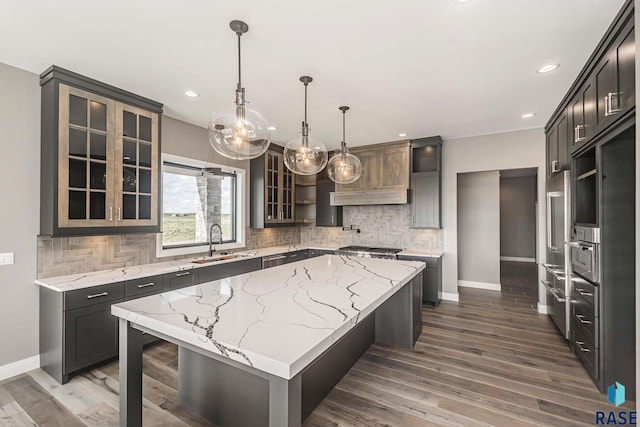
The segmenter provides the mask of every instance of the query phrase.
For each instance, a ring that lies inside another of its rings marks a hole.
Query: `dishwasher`
[[[285,264],[287,256],[285,255],[272,255],[274,256],[263,257],[262,260],[262,268],[264,269],[281,265]]]

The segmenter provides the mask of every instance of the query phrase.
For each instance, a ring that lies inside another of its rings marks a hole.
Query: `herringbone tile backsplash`
[[[374,206],[344,206],[343,211],[343,222],[345,226],[353,225],[354,229],[360,229],[360,233],[353,231],[344,231],[340,228],[330,227],[317,227],[313,226],[301,228],[301,243],[306,244],[361,245],[365,245],[420,250],[443,250],[443,235],[442,230],[421,229],[410,229],[411,219],[410,205],[376,205]]]
[[[410,228],[410,205],[391,205],[389,206],[361,206],[344,208],[344,224],[359,228],[362,232],[344,231],[340,228],[310,226],[260,229],[247,229],[246,249],[287,245],[299,243],[325,245],[369,245],[420,250],[442,250],[443,246],[442,230],[419,230]],[[130,234],[122,235],[83,237],[43,238],[38,240],[38,277],[43,278],[68,275],[180,259],[193,258],[195,255],[156,258],[156,234]]]
[[[132,266],[179,259],[193,258],[194,254],[190,255],[156,258],[156,234],[129,234],[122,235],[80,237],[42,238],[38,239],[38,278],[45,278]],[[300,242],[300,227],[295,227],[270,229],[247,229],[246,249],[294,244]]]

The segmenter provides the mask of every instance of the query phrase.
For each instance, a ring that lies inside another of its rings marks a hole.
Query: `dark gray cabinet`
[[[133,299],[162,292],[164,287],[163,284],[163,275],[157,275],[155,276],[147,277],[125,281],[124,294],[125,292],[125,300]]]
[[[419,139],[411,141],[411,153],[410,157],[411,173],[410,177],[411,195],[411,228],[441,228],[441,166],[442,140],[439,136]]]
[[[331,227],[339,227],[343,225],[343,206],[331,206],[330,201],[330,193],[335,191],[335,183],[328,178],[326,168],[318,174],[316,179],[316,226]]]
[[[441,257],[433,257],[406,255],[399,254],[397,260],[420,261],[425,263],[426,267],[422,274],[422,302],[436,306],[440,304],[442,297],[442,278]]]
[[[306,250],[300,250],[292,252],[286,253],[286,257],[283,263],[285,264],[294,262],[306,259],[308,258],[308,251]]]
[[[198,283],[204,283],[254,271],[262,269],[261,257],[237,261],[234,261],[227,263],[209,266],[198,269]]]
[[[413,344],[417,341],[422,331],[422,313],[423,291],[423,277],[424,273],[413,278],[411,283],[412,289],[412,299],[413,329]]]
[[[574,153],[584,146],[589,142],[596,132],[597,117],[596,100],[596,93],[593,75],[581,85],[581,86],[569,104],[568,111],[569,122],[571,125],[571,152]]]
[[[182,288],[194,285],[198,283],[198,269],[191,269],[170,273],[163,274],[164,290],[167,291],[176,290]]]
[[[124,301],[124,281],[100,286],[61,293],[44,287],[40,288],[40,347],[41,367],[60,383],[66,383],[74,372],[115,356],[118,348],[118,326],[117,319],[111,315],[110,308],[112,304]]]
[[[547,177],[564,170],[570,169],[569,154],[570,135],[569,128],[569,122],[567,110],[564,110],[546,135],[546,149],[547,161],[546,163]]]
[[[308,258],[312,258],[321,256],[327,254],[334,254],[334,250],[316,249],[308,249]]]

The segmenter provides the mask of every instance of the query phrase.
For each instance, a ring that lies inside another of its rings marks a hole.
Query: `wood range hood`
[[[330,205],[337,206],[386,205],[409,204],[409,187],[410,141],[403,141],[372,145],[352,148],[350,152],[358,157],[362,163],[363,170],[362,175],[357,181],[351,184],[336,184],[335,191],[330,193]]]

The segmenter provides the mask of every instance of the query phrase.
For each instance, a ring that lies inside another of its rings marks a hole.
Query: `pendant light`
[[[241,83],[241,36],[249,30],[248,25],[242,21],[232,20],[229,27],[236,33],[238,42],[238,80],[235,97],[235,105],[231,111],[226,111],[220,114],[214,113],[209,123],[209,141],[214,150],[225,157],[240,160],[251,159],[261,156],[267,149],[270,142],[270,133],[267,122],[260,113],[245,107],[245,89]]]
[[[312,175],[318,173],[326,166],[328,158],[327,150],[325,145],[309,137],[309,129],[307,119],[307,88],[309,83],[314,80],[308,76],[301,76],[300,81],[304,83],[305,91],[305,105],[304,120],[302,123],[302,133],[300,137],[295,138],[287,143],[284,150],[284,160],[285,164],[293,173],[301,175]]]
[[[349,153],[345,140],[345,118],[346,112],[350,108],[347,106],[343,106],[339,107],[343,114],[343,136],[341,144],[341,152],[336,154],[329,160],[327,168],[327,176],[333,181],[340,184],[347,184],[352,183],[359,179],[362,173],[362,165],[360,159],[354,155]]]

